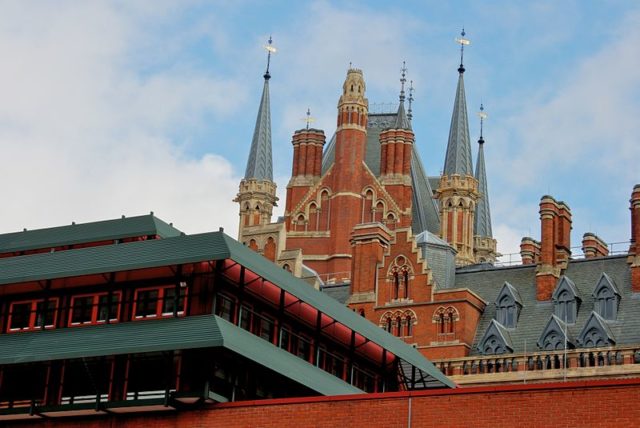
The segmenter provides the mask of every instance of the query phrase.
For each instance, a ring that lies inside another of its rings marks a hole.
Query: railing
[[[610,367],[608,371],[624,373],[635,372],[640,373],[640,347],[617,347],[611,348],[576,349],[513,354],[465,357],[432,361],[444,374],[454,377],[458,383],[473,383],[475,378],[481,378],[487,382],[486,376],[479,375],[503,374],[503,381],[522,381],[546,378],[552,378],[594,376],[593,368]]]
[[[340,272],[335,272],[320,274],[318,276],[324,284],[330,285],[332,284],[350,282],[351,280],[351,271],[344,271]]]
[[[497,267],[501,267],[521,265],[522,262],[520,253],[505,253],[507,254],[502,254],[494,264]],[[630,245],[630,241],[619,241],[606,244],[609,250],[608,255],[612,256],[617,255],[622,255],[627,254]],[[584,259],[585,255],[582,251],[582,245],[574,246],[570,248],[572,252],[571,259],[575,260]]]

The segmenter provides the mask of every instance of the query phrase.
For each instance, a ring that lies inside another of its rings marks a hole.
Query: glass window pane
[[[157,305],[159,290],[155,289],[151,290],[147,290],[139,291],[137,294],[136,310],[135,317],[147,317],[156,316],[157,312]]]
[[[30,318],[31,312],[31,302],[24,303],[13,304],[11,307],[11,320],[9,328],[11,330],[24,329],[29,327]]]
[[[111,321],[116,321],[118,318],[119,293],[112,293],[110,300],[108,294],[103,295],[99,296],[98,311],[97,322],[104,322],[108,319]]]
[[[92,319],[93,302],[94,296],[86,296],[82,297],[74,297],[72,305],[72,318],[71,320],[72,324],[90,323]]]
[[[216,314],[222,318],[228,321],[233,322],[234,302],[230,299],[222,295],[217,295],[216,302]]]
[[[41,301],[37,302],[36,309],[36,318],[35,327],[40,327],[44,325],[46,327],[52,327],[55,322],[55,314],[57,303],[56,299],[52,299],[47,301],[45,310],[45,301]]]

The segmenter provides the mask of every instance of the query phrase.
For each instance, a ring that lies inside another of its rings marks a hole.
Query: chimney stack
[[[582,246],[582,250],[584,254],[585,258],[589,258],[602,257],[608,256],[609,252],[608,246],[603,240],[593,233],[588,232],[583,235]]]
[[[546,195],[541,198],[540,205],[541,232],[540,257],[536,275],[536,296],[538,301],[546,301],[550,300],[557,281],[561,274],[562,269],[566,269],[571,254],[570,250],[571,212],[567,204],[561,201],[556,201],[553,197]]]
[[[521,241],[520,248],[520,252],[522,264],[526,265],[533,264],[538,264],[540,257],[540,242],[530,237],[523,237]]]
[[[640,292],[640,184],[634,185],[634,187],[630,201],[631,219],[631,242],[629,252],[628,261],[630,265],[632,290],[635,292]]]

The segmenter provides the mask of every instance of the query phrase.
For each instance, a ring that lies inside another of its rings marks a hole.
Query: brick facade
[[[468,427],[506,427],[519,426],[528,427],[561,426],[572,427],[635,426],[640,418],[640,408],[634,404],[640,399],[640,379],[598,381],[459,388],[454,390],[425,391],[406,393],[389,393],[349,396],[271,400],[222,404],[198,411],[156,413],[143,416],[109,416],[105,417],[40,421],[32,426],[46,427],[63,426],[71,428],[104,428],[117,426],[126,428],[175,427],[185,428],[208,427],[334,427],[338,426],[361,427]],[[32,424],[19,424],[21,428]]]

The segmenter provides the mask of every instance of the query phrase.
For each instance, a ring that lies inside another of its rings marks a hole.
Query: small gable
[[[496,313],[495,320],[503,326],[507,328],[515,328],[517,324],[518,319],[522,305],[522,300],[517,289],[507,282],[505,282],[502,287],[495,301],[496,309]]]
[[[609,327],[604,319],[594,311],[592,311],[577,339],[578,344],[582,347],[588,348],[615,345],[615,339]]]
[[[513,347],[509,333],[504,326],[503,326],[495,320],[492,320],[478,346],[478,350],[484,355],[494,355],[514,352],[513,351]]]
[[[620,299],[620,295],[614,282],[607,274],[603,272],[600,277],[592,294],[594,298],[594,306],[593,310],[606,320],[616,320],[619,303]]]
[[[575,346],[572,338],[568,336],[567,324],[566,324],[555,315],[551,315],[551,316],[540,336],[537,343],[538,347],[542,350],[550,351],[555,350],[561,350],[565,348],[565,346],[570,349],[574,348]]]
[[[571,279],[566,276],[562,276],[559,281],[552,295],[552,300],[554,304],[554,314],[561,320],[569,324],[575,324],[579,305],[581,301],[577,288]]]

